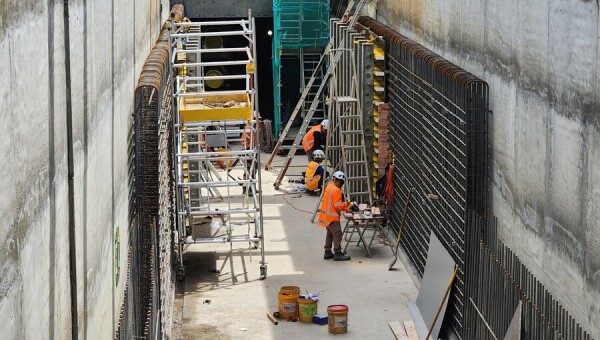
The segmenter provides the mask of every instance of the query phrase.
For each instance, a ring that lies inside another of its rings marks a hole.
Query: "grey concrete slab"
[[[446,249],[437,237],[433,231],[430,233],[430,239],[427,260],[421,286],[415,304],[408,304],[421,337],[424,338],[428,335],[430,328],[432,328],[430,337],[434,340],[438,338],[449,299],[448,288],[450,280],[454,280],[455,275],[453,274],[456,264]]]
[[[194,245],[189,247],[186,256],[187,263],[186,280],[181,286],[185,290],[179,297],[176,324],[182,325],[181,334],[176,339],[316,339],[330,337],[327,326],[280,320],[279,325],[273,325],[266,316],[266,312],[276,312],[278,303],[277,294],[280,288],[287,285],[299,286],[303,292],[320,293],[318,312],[325,312],[329,304],[346,304],[349,308],[348,332],[344,337],[348,339],[394,339],[388,325],[390,321],[412,320],[406,302],[416,300],[417,290],[406,269],[399,261],[395,271],[387,271],[393,255],[392,250],[377,239],[372,247],[373,258],[366,258],[364,249],[351,244],[347,249],[353,260],[346,262],[337,262],[322,259],[325,229],[309,222],[318,198],[301,194],[285,194],[274,189],[275,174],[263,170],[263,209],[265,217],[265,244],[268,266],[268,278],[263,281],[259,280],[259,255],[257,251],[242,251],[243,244],[234,244],[233,251],[229,252],[229,245]],[[288,175],[293,176],[302,172],[307,157],[300,155],[294,159]],[[273,164],[281,164],[284,157],[278,157]],[[287,188],[291,185],[285,180],[281,188]]]

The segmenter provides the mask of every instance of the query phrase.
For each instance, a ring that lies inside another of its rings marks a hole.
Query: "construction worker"
[[[302,140],[302,145],[310,163],[313,159],[313,152],[318,149],[323,150],[325,149],[326,139],[326,134],[328,127],[328,120],[324,119],[321,123],[311,128],[306,134]]]
[[[322,150],[315,150],[313,153],[313,161],[310,162],[305,173],[304,183],[306,187],[306,192],[311,195],[318,195],[323,185],[325,178],[329,176],[329,173],[320,164],[324,159],[325,155]]]
[[[341,189],[344,184],[346,177],[342,171],[336,171],[333,175],[333,182],[326,187],[321,204],[319,218],[318,222],[320,226],[327,228],[325,247],[324,259],[334,259],[334,261],[345,261],[350,260],[350,256],[345,255],[341,251],[342,229],[341,231],[340,214],[343,211],[350,211],[355,203],[345,201]],[[331,251],[333,242],[334,252]]]

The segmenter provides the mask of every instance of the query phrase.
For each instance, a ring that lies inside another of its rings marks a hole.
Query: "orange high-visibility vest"
[[[302,140],[302,145],[304,149],[305,152],[307,152],[314,147],[314,137],[313,133],[317,131],[322,132],[322,128],[321,123],[317,125],[312,127],[307,133]]]
[[[307,189],[313,191],[317,189],[318,187],[319,182],[321,178],[321,175],[315,175],[316,170],[317,170],[320,165],[315,161],[311,161],[309,164],[305,174],[304,182]]]
[[[319,218],[318,222],[321,227],[326,227],[333,222],[340,222],[340,213],[343,211],[348,211],[349,203],[343,201],[343,195],[341,189],[337,187],[334,183],[330,183],[326,188],[324,193],[322,202],[321,202]]]

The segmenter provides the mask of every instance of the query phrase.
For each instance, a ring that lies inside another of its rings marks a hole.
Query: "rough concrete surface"
[[[600,154],[597,149],[600,142],[600,22],[598,1],[507,1],[463,0],[459,1],[379,0],[378,19],[488,82],[490,86],[490,106],[493,111],[490,126],[491,162],[490,167],[492,208],[500,223],[500,236],[555,296],[595,338],[600,338],[600,204]]]
[[[396,321],[412,320],[407,307],[407,301],[416,301],[417,289],[402,262],[397,260],[394,270],[388,272],[388,267],[393,258],[392,250],[377,239],[371,249],[374,256],[370,258],[365,257],[364,249],[352,243],[347,250],[352,259],[347,262],[335,262],[331,260],[323,260],[323,246],[325,239],[325,229],[310,223],[311,215],[319,198],[295,193],[285,194],[272,188],[276,175],[263,170],[263,201],[266,259],[268,263],[268,276],[266,280],[259,280],[259,254],[257,250],[251,252],[240,250],[246,246],[241,243],[235,243],[231,254],[228,244],[206,244],[189,246],[185,257],[187,264],[185,281],[180,288],[174,322],[180,326],[175,339],[321,339],[335,336],[328,333],[328,326],[279,320],[279,325],[272,325],[265,313],[277,311],[278,307],[277,293],[282,286],[299,286],[303,292],[319,293],[318,313],[327,313],[327,305],[344,304],[349,307],[348,333],[341,336],[347,339],[395,339],[389,328],[389,322]],[[300,172],[305,170],[306,156],[298,155],[287,172],[290,177],[299,177]],[[281,166],[284,157],[277,157],[274,164]],[[281,188],[289,187],[286,180]],[[217,268],[219,273],[210,272]]]
[[[248,17],[248,9],[252,9],[252,17],[273,17],[273,5],[272,1],[264,0],[205,0],[201,1],[187,0],[171,0],[172,4],[180,3],[184,4],[187,17],[196,19],[207,18],[233,18],[240,17],[244,18]]]
[[[141,0],[81,0],[69,1],[70,45],[65,47],[63,1],[8,1],[0,3],[0,106],[4,110],[0,117],[0,149],[5,158],[0,164],[0,182],[4,193],[0,199],[0,332],[2,339],[70,339],[71,325],[71,300],[70,296],[68,218],[69,213],[67,119],[66,56],[70,57],[74,155],[74,190],[79,334],[82,339],[107,339],[113,336],[123,295],[128,223],[128,136],[132,122],[133,94],[138,74],[168,12],[168,1],[162,0],[145,1]],[[120,228],[120,273],[118,282],[114,273],[113,227],[116,223]]]

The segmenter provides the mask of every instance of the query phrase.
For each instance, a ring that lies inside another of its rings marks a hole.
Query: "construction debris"
[[[389,326],[396,340],[419,340],[415,325],[413,321],[404,321],[402,325],[399,321],[394,321],[389,323]]]
[[[271,313],[267,313],[267,316],[271,322],[275,325],[278,325],[278,322],[275,318]]]

